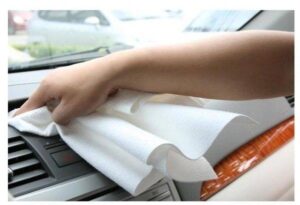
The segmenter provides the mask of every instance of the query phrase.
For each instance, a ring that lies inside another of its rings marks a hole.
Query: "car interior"
[[[19,201],[199,201],[254,200],[294,200],[293,146],[294,96],[285,96],[272,101],[272,99],[263,101],[261,106],[250,106],[252,117],[262,119],[262,125],[255,129],[249,135],[239,132],[239,137],[231,138],[221,138],[215,141],[205,154],[206,159],[212,164],[219,177],[217,180],[209,181],[188,183],[178,182],[166,177],[161,180],[144,192],[137,196],[133,196],[113,181],[97,170],[83,159],[63,141],[59,135],[50,138],[37,136],[31,133],[21,132],[8,125],[8,183],[9,199]],[[85,61],[96,57],[100,57],[116,51],[133,48],[137,45],[122,41],[118,37],[117,44],[100,46],[95,48],[90,45],[72,53],[54,53],[51,57],[45,55],[37,60],[21,60],[9,62],[8,75],[8,112],[18,108],[23,104],[38,86],[44,77],[54,68]],[[263,29],[267,30],[294,31],[294,11],[288,10],[261,10],[252,13],[237,27],[231,29],[239,31]],[[37,30],[36,26],[47,20],[42,18],[46,18],[59,19],[58,15],[52,17],[45,11],[35,11],[28,21],[26,43],[42,48],[44,39],[28,36]],[[92,24],[93,29],[99,29],[94,24],[100,23],[90,18],[99,15],[73,11],[69,14],[75,16],[68,24],[73,25],[77,18],[80,23]],[[192,21],[193,17],[181,28],[181,33],[192,33],[196,35],[202,32],[209,32],[207,27],[190,29],[197,20]],[[112,17],[103,12],[100,21],[107,31],[107,35],[115,35],[108,32],[109,26],[122,23],[115,22]],[[273,136],[277,144],[273,144],[254,151],[253,146],[260,147],[259,143],[273,143],[267,136]],[[15,30],[9,34],[13,46],[17,41],[16,34],[24,32]],[[232,110],[243,112],[243,106],[233,106]],[[178,11],[169,12],[169,15],[178,15]],[[31,50],[32,46],[22,50],[23,53]],[[228,106],[236,104],[228,102]],[[83,26],[81,30],[88,29]],[[38,54],[43,54],[40,49]],[[14,15],[13,11],[8,15]],[[198,13],[194,18],[199,17]],[[51,26],[49,21],[49,30]],[[60,25],[55,28],[59,29]]]

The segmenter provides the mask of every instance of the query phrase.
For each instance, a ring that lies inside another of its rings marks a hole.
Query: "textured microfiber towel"
[[[166,177],[183,182],[196,182],[216,178],[216,175],[210,164],[203,156],[216,138],[226,129],[232,129],[236,126],[247,128],[253,121],[244,115],[223,111],[203,108],[206,100],[190,97],[167,94],[159,95],[126,90],[120,90],[115,96],[111,98],[95,112],[87,116],[77,118],[65,127],[52,122],[51,114],[45,106],[22,114],[15,117],[11,117],[15,111],[10,112],[9,124],[19,130],[36,134],[42,137],[50,137],[57,134],[76,152],[89,163],[102,173],[108,177],[133,195],[138,195],[162,178]]]

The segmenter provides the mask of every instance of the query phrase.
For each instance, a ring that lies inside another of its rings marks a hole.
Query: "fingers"
[[[23,113],[40,107],[44,105],[47,99],[46,97],[46,93],[41,86],[32,94],[32,95],[17,111],[15,114],[15,116]]]
[[[46,105],[49,111],[52,112],[53,112],[54,109],[59,105],[60,101],[61,100],[57,98],[55,99],[56,98],[52,99],[47,102],[46,101]]]
[[[97,100],[100,102],[91,104],[92,103],[87,103],[87,104],[82,102],[82,99],[78,99],[67,97],[66,97],[62,99],[61,100],[57,106],[52,111],[52,118],[55,123],[62,125],[67,125],[73,119],[80,116],[85,116],[95,112],[96,109],[105,102],[106,98],[103,97]]]
[[[73,109],[74,105],[73,107],[70,103],[67,103],[67,101],[63,99],[62,99],[58,105],[59,106],[56,106],[52,112],[52,117],[53,121],[57,123],[57,124],[66,125],[75,117],[78,115],[78,110]]]

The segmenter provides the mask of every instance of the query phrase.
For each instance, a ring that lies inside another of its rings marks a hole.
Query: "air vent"
[[[71,200],[86,201],[174,201],[174,199],[170,189],[167,183],[163,182],[165,184],[159,184],[155,185],[147,191],[135,197],[134,197],[124,190],[122,188],[115,186],[106,190],[102,190],[99,192],[95,192],[92,194],[88,196],[86,196],[82,198],[73,199]]]
[[[291,107],[294,107],[294,95],[290,95],[292,96],[287,96],[286,98]]]
[[[12,188],[39,180],[48,176],[47,172],[43,168],[39,160],[35,156],[31,149],[27,145],[25,141],[19,136],[15,136],[17,137],[9,138],[8,151],[8,188]]]

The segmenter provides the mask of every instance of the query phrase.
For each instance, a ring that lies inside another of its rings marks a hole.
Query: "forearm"
[[[135,49],[118,53],[110,57],[111,61],[119,68],[119,74],[114,86],[118,87],[151,92],[168,93],[197,96],[207,98],[239,100],[258,98],[265,98],[293,94],[293,78],[294,38],[293,34],[285,32],[276,32],[254,31],[252,32],[239,32],[215,35],[208,37],[189,43],[166,46],[157,46]]]
[[[53,121],[60,124],[66,124],[76,117],[86,115],[95,111],[116,88],[125,88],[149,92],[170,93],[219,99],[240,100],[288,95],[293,93],[293,79],[294,37],[292,33],[276,32],[240,32],[213,36],[189,43],[166,46],[157,46],[135,49],[114,53],[101,58],[53,70],[50,74],[45,77],[38,88],[15,114],[17,115],[41,107],[55,101],[55,106],[51,107]]]

